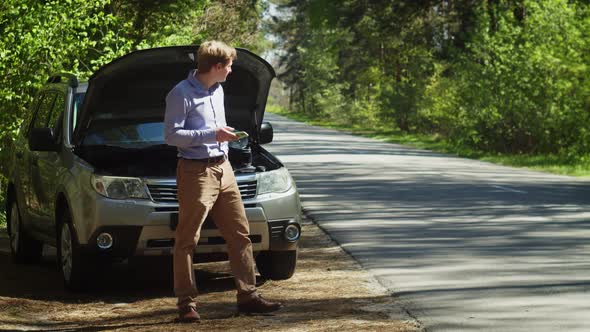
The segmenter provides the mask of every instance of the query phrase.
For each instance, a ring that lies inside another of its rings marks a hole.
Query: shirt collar
[[[195,75],[197,71],[197,69],[193,69],[191,70],[190,70],[187,78],[188,82],[199,91],[204,92],[210,92],[215,91],[220,84],[216,83],[208,90],[196,79]]]

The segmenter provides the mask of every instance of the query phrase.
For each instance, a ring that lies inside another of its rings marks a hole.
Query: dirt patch
[[[201,264],[197,273],[198,287],[201,292],[199,308],[203,321],[197,324],[175,324],[175,299],[171,290],[170,274],[160,270],[155,262],[148,268],[130,268],[125,265],[115,267],[113,271],[96,278],[94,290],[83,294],[68,293],[63,289],[53,253],[49,250],[45,251],[42,263],[34,265],[12,265],[8,251],[8,241],[4,230],[0,232],[0,331],[14,330],[69,331],[171,331],[205,330],[244,331],[256,330],[275,331],[419,331],[420,327],[406,316],[394,299],[313,223],[305,222],[297,271],[290,280],[260,282],[259,290],[266,298],[280,300],[287,306],[276,314],[250,316],[237,314],[235,303],[235,290],[227,263]]]

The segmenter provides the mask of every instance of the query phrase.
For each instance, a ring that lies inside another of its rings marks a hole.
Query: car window
[[[121,120],[117,121],[111,120],[97,120],[93,121],[83,141],[83,145],[112,145],[126,147],[138,147],[161,144],[164,144],[164,124],[160,121],[148,121],[144,120]]]
[[[85,96],[85,93],[77,93],[74,95],[74,99],[73,108],[71,114],[71,124],[72,122],[71,130],[70,134],[73,133],[77,125],[78,121],[78,114]]]
[[[51,113],[48,123],[48,127],[53,129],[55,137],[61,137],[61,125],[63,117],[63,113],[66,105],[66,95],[62,93],[57,93],[57,95]]]
[[[35,115],[33,124],[33,128],[47,128],[53,105],[57,93],[47,91],[49,92],[44,93],[40,104]]]
[[[27,136],[32,125],[32,120],[35,113],[36,113],[39,106],[44,97],[44,93],[39,93],[31,103],[30,107],[28,108],[23,121],[22,125],[21,130],[25,137],[26,136]]]

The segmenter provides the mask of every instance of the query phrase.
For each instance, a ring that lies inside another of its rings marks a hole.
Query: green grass
[[[471,149],[456,147],[438,136],[434,135],[420,135],[410,134],[389,128],[378,128],[365,126],[358,124],[350,126],[313,118],[300,113],[290,112],[275,105],[268,105],[267,111],[287,117],[291,119],[317,126],[340,130],[352,134],[381,140],[386,142],[400,144],[423,149],[450,154],[462,157],[471,158],[508,166],[527,168],[549,173],[574,176],[590,176],[590,161],[578,162],[569,161],[562,157],[555,155],[528,155],[522,154],[516,155],[488,153]]]

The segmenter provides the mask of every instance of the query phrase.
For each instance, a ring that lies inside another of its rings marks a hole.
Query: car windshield
[[[136,119],[116,120],[113,119],[109,120],[99,120],[93,121],[82,143],[83,146],[102,145],[116,146],[127,148],[134,148],[165,144],[163,135],[164,127],[163,122],[146,119]]]
[[[149,146],[165,144],[163,135],[164,127],[162,120],[150,119],[106,119],[96,119],[92,121],[87,133],[84,138],[81,145],[88,146],[116,146],[126,148],[140,148]],[[74,108],[72,114],[73,131],[77,125],[79,119],[78,114],[86,93],[77,93],[74,97]]]

